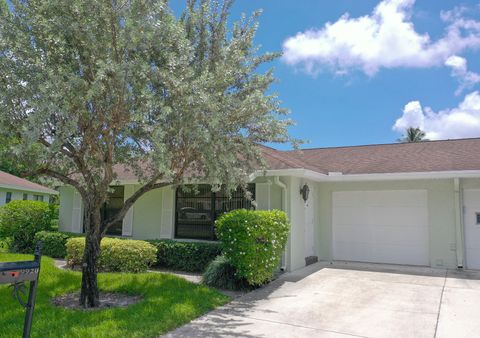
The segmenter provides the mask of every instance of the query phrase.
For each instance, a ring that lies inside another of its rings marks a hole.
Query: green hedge
[[[28,253],[32,253],[35,246],[35,242],[34,238],[36,233],[43,230],[49,230],[52,222],[55,216],[48,203],[38,201],[20,200],[14,200],[5,205],[0,208],[0,238],[10,238],[10,251],[15,252]]]
[[[155,240],[149,242],[157,247],[157,261],[156,266],[177,270],[192,272],[203,272],[211,261],[221,254],[221,247],[219,243],[189,242],[185,242],[170,240]]]
[[[44,242],[42,254],[48,256],[55,258],[66,258],[66,243],[69,238],[78,237],[82,237],[84,234],[78,234],[62,232],[46,231],[40,231],[35,234],[34,242],[42,241]]]
[[[137,240],[129,240],[113,238],[103,238],[101,242],[101,249],[99,261],[99,270],[103,272],[132,272],[137,273],[142,272],[146,272],[149,267],[155,263],[157,250],[155,246],[145,241]],[[80,267],[83,260],[83,254],[85,246],[85,238],[71,238],[67,240],[66,248],[67,252],[66,258],[67,264],[71,267]]]
[[[217,235],[221,242],[224,250],[224,254],[235,268],[237,277],[247,279],[248,283],[253,286],[257,286],[269,281],[273,276],[280,263],[281,256],[287,241],[290,226],[286,214],[282,211],[277,210],[267,211],[260,211],[239,209],[222,215],[216,223],[216,229]]]

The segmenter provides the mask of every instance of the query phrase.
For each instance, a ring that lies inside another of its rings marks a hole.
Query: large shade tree
[[[0,12],[0,136],[14,137],[18,140],[10,150],[17,160],[27,163],[32,173],[49,176],[74,187],[82,197],[86,237],[80,303],[88,308],[98,306],[97,265],[102,237],[111,225],[122,219],[132,205],[146,192],[170,184],[177,185],[201,178],[206,179],[216,187],[222,185],[231,188],[246,181],[249,174],[263,163],[259,144],[265,142],[288,142],[287,128],[290,123],[276,96],[268,93],[274,78],[271,70],[260,72],[259,66],[276,58],[277,54],[260,54],[253,41],[256,32],[258,13],[227,26],[227,20],[232,1],[189,0],[183,16],[177,18],[171,13],[166,0],[10,0],[1,0]],[[108,199],[109,188],[116,179],[115,168],[121,164],[139,176],[139,188],[126,200],[122,209],[110,219],[101,219],[101,207]]]

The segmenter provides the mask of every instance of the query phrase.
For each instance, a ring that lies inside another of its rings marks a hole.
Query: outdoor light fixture
[[[310,190],[308,185],[306,184],[305,183],[301,189],[300,188],[300,193],[305,203],[308,199]]]

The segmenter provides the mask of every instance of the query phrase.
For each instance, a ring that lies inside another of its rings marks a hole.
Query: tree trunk
[[[82,269],[82,281],[80,299],[80,305],[86,308],[91,307],[99,307],[99,293],[97,280],[98,266],[98,259],[100,255],[100,248],[101,236],[100,227],[101,217],[100,208],[91,208],[94,210],[86,210],[85,215],[84,223],[86,235]]]

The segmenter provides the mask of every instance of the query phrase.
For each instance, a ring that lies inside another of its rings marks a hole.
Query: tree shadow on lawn
[[[227,302],[228,298],[220,293],[201,285],[196,285],[185,280],[171,275],[158,273],[134,274],[106,273],[99,274],[99,285],[101,290],[107,292],[116,292],[142,296],[143,300],[126,308],[111,308],[94,311],[72,310],[59,307],[52,304],[52,298],[64,294],[78,291],[81,283],[81,273],[62,270],[54,267],[52,258],[43,257],[32,331],[32,337],[154,337],[180,326],[214,308]],[[0,307],[3,313],[0,317],[0,337],[12,337],[21,335],[23,324],[24,310],[11,295],[11,289],[5,285],[0,287]],[[28,255],[0,254],[0,261],[32,259]]]

